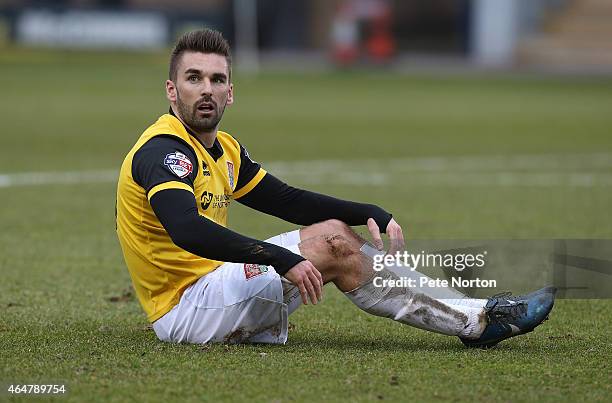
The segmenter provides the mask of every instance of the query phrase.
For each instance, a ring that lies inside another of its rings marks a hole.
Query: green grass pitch
[[[133,296],[114,230],[115,183],[105,179],[95,183],[1,186],[0,383],[65,382],[70,393],[59,401],[319,401],[323,400],[504,401],[605,401],[610,395],[612,304],[609,300],[559,300],[548,322],[533,333],[509,340],[490,352],[465,350],[457,339],[432,334],[362,313],[329,284],[322,305],[303,307],[290,317],[291,327],[287,346],[203,346],[163,344],[157,340]],[[581,238],[612,238],[612,164],[606,161],[612,154],[612,79],[518,76],[427,76],[364,71],[351,73],[265,74],[255,78],[236,73],[236,104],[227,111],[223,128],[236,135],[263,166],[292,184],[346,198],[376,203],[391,211],[404,228],[408,239]],[[75,172],[119,169],[120,161],[143,129],[167,108],[162,86],[166,75],[166,56],[1,50],[0,55],[1,96],[0,173],[5,176],[25,172]],[[262,239],[295,227],[235,205],[230,212],[230,228]],[[22,400],[0,393],[0,399]]]

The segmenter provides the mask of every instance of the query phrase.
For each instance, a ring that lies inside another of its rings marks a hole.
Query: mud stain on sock
[[[429,296],[417,289],[406,287],[375,287],[371,279],[359,288],[347,294],[361,308],[367,312],[375,315],[389,318],[416,327],[449,335],[458,335],[470,319],[466,314],[434,298]],[[386,269],[373,274],[372,278],[377,277],[384,279],[399,279],[398,275]]]

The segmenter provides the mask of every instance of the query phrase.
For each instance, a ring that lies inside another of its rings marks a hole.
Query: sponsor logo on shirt
[[[233,190],[234,186],[234,166],[232,162],[228,161],[227,162],[228,172],[228,177],[230,186]]]
[[[226,208],[229,207],[231,200],[231,196],[227,194],[216,194],[206,191],[204,191],[200,198],[201,208],[206,211],[210,207],[214,209]]]
[[[244,268],[245,276],[247,281],[255,277],[268,272],[269,268],[268,267],[264,265],[250,264],[244,264]]]
[[[213,199],[214,194],[207,191],[204,191],[204,192],[201,197],[201,206],[203,210],[206,210],[210,205]]]
[[[168,167],[172,172],[180,178],[184,178],[193,172],[193,165],[187,156],[177,151],[166,155],[164,159],[164,165]]]

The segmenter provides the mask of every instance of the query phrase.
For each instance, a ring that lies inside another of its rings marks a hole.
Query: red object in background
[[[346,0],[340,3],[333,21],[331,35],[332,57],[337,64],[344,66],[350,66],[358,60],[362,50],[373,61],[379,63],[387,62],[396,52],[396,44],[392,30],[392,18],[390,1],[385,0]],[[360,23],[365,24],[366,32],[360,32]]]
[[[366,48],[369,56],[376,62],[386,62],[395,54],[396,48],[396,44],[392,32],[392,22],[390,10],[388,7],[384,12],[371,20],[371,30],[368,38],[366,42]]]

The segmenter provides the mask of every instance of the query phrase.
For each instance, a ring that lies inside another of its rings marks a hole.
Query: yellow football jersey
[[[193,193],[197,203],[199,214],[223,226],[227,226],[227,212],[231,199],[243,196],[255,187],[267,173],[260,166],[252,161],[236,139],[227,133],[219,131],[213,149],[206,149],[184,126],[173,114],[165,114],[145,131],[125,158],[120,171],[117,192],[117,233],[136,294],[150,321],[155,321],[177,304],[184,290],[199,278],[220,266],[223,262],[206,259],[186,251],[175,245],[153,211],[149,201],[157,192],[167,189],[183,189]]]

